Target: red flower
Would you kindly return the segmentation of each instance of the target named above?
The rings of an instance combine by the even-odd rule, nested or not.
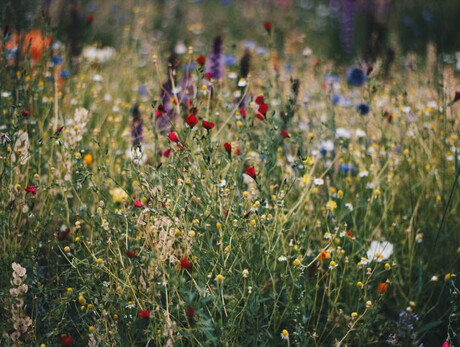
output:
[[[30,111],[29,110],[26,110],[22,111],[22,116],[24,117],[28,117],[30,115]]]
[[[460,91],[456,91],[455,94],[453,103],[454,102],[458,102],[456,101],[460,100]]]
[[[264,116],[265,116],[268,110],[268,104],[267,104],[264,103],[259,106],[258,111],[260,113]]]
[[[206,60],[205,56],[201,55],[197,57],[196,60],[197,64],[201,66],[204,66],[206,62]]]
[[[254,100],[256,104],[261,105],[265,103],[264,96],[257,96],[255,100]]]
[[[377,293],[381,294],[385,294],[385,293],[387,290],[389,286],[388,283],[383,282],[379,284],[377,288]]]
[[[161,104],[160,104],[157,109],[155,113],[155,114],[157,118],[160,117],[167,112],[163,105]]]
[[[143,310],[142,309],[139,313],[139,318],[144,319],[150,319],[150,309],[146,308],[148,309]]]
[[[168,137],[170,140],[171,141],[177,143],[179,141],[178,137],[174,132],[170,132],[168,135]]]
[[[352,237],[353,235],[352,229],[349,229],[347,233],[348,238],[349,237]]]
[[[65,126],[59,126],[56,131],[56,134],[60,134],[62,131],[64,127]]]
[[[250,168],[246,169],[244,173],[246,174],[255,180],[256,180],[256,172],[254,167],[248,167]]]
[[[187,258],[183,257],[182,259],[181,257],[179,264],[181,268],[181,269],[186,270],[190,270],[192,268],[192,264],[191,263]]]
[[[263,24],[264,27],[268,34],[269,33],[270,33],[272,29],[272,23],[269,21],[265,21]]]
[[[169,157],[171,153],[171,149],[169,149],[165,150],[162,154],[163,156],[167,158]]]
[[[214,128],[215,124],[214,123],[203,120],[202,122],[202,126],[207,130],[209,131],[210,130],[213,128]]]
[[[198,112],[198,108],[196,107],[191,107],[190,109],[190,113],[196,116],[196,115]]]
[[[186,124],[191,128],[192,128],[198,123],[198,119],[196,118],[194,114],[190,114],[185,120]]]
[[[238,148],[234,151],[234,155],[240,155],[241,154],[241,150]]]
[[[285,129],[282,129],[281,132],[281,136],[282,134],[283,138],[287,138],[290,137],[290,133]]]
[[[67,335],[61,335],[60,340],[61,347],[62,346],[71,346],[69,345],[73,344],[74,340],[73,338]]]
[[[260,113],[256,113],[256,118],[257,118],[263,121],[265,120],[265,117]]]
[[[30,194],[35,195],[37,194],[37,190],[35,186],[31,185],[27,186],[25,189],[26,193],[32,193]]]
[[[90,14],[86,16],[86,21],[89,26],[93,21],[94,19],[93,15]]]
[[[231,154],[231,152],[232,148],[231,143],[226,142],[225,144],[224,142],[224,147],[226,151],[230,156]]]
[[[211,73],[208,72],[204,74],[204,78],[208,80],[211,80],[212,76],[211,78]]]
[[[134,206],[139,208],[143,206],[142,202],[139,200],[137,200],[134,202]]]
[[[127,249],[126,254],[129,258],[133,259],[137,257],[137,255],[134,251],[130,250],[128,250]]]
[[[188,306],[186,309],[186,316],[190,324],[191,323],[192,323],[194,318],[195,312],[195,308],[192,306]]]
[[[244,107],[241,107],[239,111],[240,111],[240,116],[241,114],[242,118],[246,118],[246,111]]]

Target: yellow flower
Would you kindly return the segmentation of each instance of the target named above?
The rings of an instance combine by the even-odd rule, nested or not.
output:
[[[384,266],[386,270],[389,270],[391,267],[389,263],[385,263],[385,265]]]
[[[357,282],[357,287],[359,288],[363,288],[364,284],[360,281]]]
[[[222,228],[222,224],[218,222],[216,224],[216,228],[219,229],[221,229]]]
[[[281,338],[285,340],[288,340],[289,338],[289,334],[288,330],[284,329],[283,329],[281,334]]]
[[[68,293],[72,293],[73,292],[73,288],[69,287],[68,286],[67,291]]]
[[[331,269],[331,270],[337,267],[337,263],[336,262],[332,260],[329,265],[329,269]]]
[[[94,331],[94,326],[91,325],[91,327],[90,325],[88,329],[90,333],[93,333]]]
[[[301,261],[299,259],[295,259],[293,262],[293,265],[296,266],[296,267],[301,265]]]
[[[121,188],[120,188],[116,187],[118,188],[113,188],[110,192],[112,199],[115,203],[121,203],[125,200],[128,199],[128,196],[126,192]]]
[[[444,278],[446,282],[447,281],[450,280],[452,276],[451,277],[451,273],[447,273]]]
[[[329,200],[326,205],[326,208],[329,210],[333,212],[337,207],[337,203],[335,201],[331,200]]]
[[[358,313],[357,312],[353,312],[351,315],[352,318],[355,319],[358,317]]]
[[[220,274],[218,274],[215,279],[218,284],[222,283],[224,279],[224,278],[225,277]]]
[[[80,304],[83,304],[87,301],[85,299],[81,294],[78,298],[78,300]]]

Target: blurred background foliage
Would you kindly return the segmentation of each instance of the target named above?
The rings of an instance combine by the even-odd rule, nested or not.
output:
[[[259,23],[267,20],[273,23],[275,30],[274,46],[283,54],[286,49],[286,41],[294,33],[308,44],[317,56],[344,62],[359,58],[374,60],[389,55],[415,53],[422,58],[426,55],[428,43],[432,43],[439,52],[450,54],[460,50],[460,37],[457,32],[460,15],[460,0],[433,1],[429,0],[406,0],[402,1],[380,0],[274,0],[257,1],[237,0],[131,0],[124,1],[63,0],[1,0],[0,5],[0,19],[5,33],[10,27],[17,31],[26,31],[32,28],[42,27],[53,31],[59,40],[78,40],[80,45],[96,42],[101,45],[117,46],[123,43],[123,38],[130,40],[136,39],[136,33],[123,34],[123,30],[133,30],[134,12],[151,8],[151,23],[146,23],[149,30],[140,34],[162,41],[163,46],[172,51],[178,43],[204,45],[200,40],[210,40],[218,33],[223,34],[230,33],[233,41],[255,39],[264,34]]]

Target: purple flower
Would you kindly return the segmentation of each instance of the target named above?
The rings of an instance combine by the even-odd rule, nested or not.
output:
[[[223,41],[221,37],[217,36],[214,40],[211,50],[207,60],[207,66],[206,73],[209,73],[212,78],[217,80],[222,78],[224,73],[224,64],[223,45]]]
[[[138,147],[140,146],[143,139],[143,126],[142,119],[138,104],[137,104],[133,107],[131,115],[132,119],[131,126],[131,133],[132,143],[133,147]]]

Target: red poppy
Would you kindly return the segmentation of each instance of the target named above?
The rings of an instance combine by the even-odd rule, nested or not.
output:
[[[194,318],[195,312],[195,308],[192,306],[188,306],[186,309],[186,316],[190,324],[191,323],[192,323]]]
[[[93,22],[94,18],[94,16],[90,14],[86,16],[86,23],[89,25]]]
[[[167,112],[165,108],[161,103],[157,108],[157,109],[155,113],[155,114],[157,118],[160,117]]]
[[[139,200],[137,200],[134,202],[134,206],[139,208],[143,206],[142,202]]]
[[[393,119],[393,115],[386,111],[385,111],[383,115],[384,118],[390,123],[391,123]]]
[[[126,254],[129,258],[133,259],[137,257],[137,255],[134,251],[130,250],[128,250],[127,249]]]
[[[225,144],[224,142],[224,147],[226,151],[230,156],[231,154],[232,147],[230,143],[226,142]]]
[[[460,91],[456,91],[455,94],[453,103],[454,102],[458,102],[456,101],[460,100]]]
[[[204,74],[204,78],[208,80],[211,80],[212,76],[211,77],[211,73],[208,72]]]
[[[265,103],[264,96],[260,95],[262,96],[257,96],[255,100],[254,100],[256,104],[261,105]]]
[[[167,158],[169,157],[171,153],[171,149],[169,149],[165,150],[162,154],[163,156]]]
[[[349,229],[347,233],[348,238],[349,237],[352,237],[353,235],[352,229]]]
[[[265,120],[264,114],[263,116],[261,113],[256,113],[255,117],[256,115],[256,119],[257,118],[263,121]]]
[[[241,107],[239,111],[241,116],[243,117],[241,118],[246,118],[246,111],[244,107]]]
[[[196,60],[197,64],[201,66],[204,66],[206,62],[206,60],[205,56],[201,55],[197,57]]]
[[[272,29],[272,23],[269,21],[265,21],[263,24],[264,27],[268,34],[269,33],[270,33]]]
[[[191,128],[192,128],[198,123],[198,119],[196,118],[194,114],[190,114],[185,120],[186,124]]]
[[[255,180],[256,180],[256,172],[254,167],[248,167],[250,168],[246,169],[244,173],[246,174]]]
[[[282,129],[281,132],[282,137],[285,138],[286,138],[290,137],[290,133],[285,129]]]
[[[190,109],[190,113],[196,116],[196,115],[198,112],[198,108],[196,107],[191,107]]]
[[[264,116],[265,116],[268,110],[268,104],[267,104],[264,103],[259,106],[258,111],[260,113]]]
[[[35,195],[37,194],[37,190],[35,186],[31,185],[27,186],[25,189],[26,193],[32,193],[30,194]]]
[[[192,268],[192,264],[191,263],[187,258],[183,257],[182,259],[181,257],[179,264],[181,268],[181,269],[186,270],[190,270]]]
[[[61,347],[62,346],[69,346],[74,343],[74,339],[71,337],[67,335],[61,335],[60,340]]]
[[[144,319],[150,319],[150,309],[146,308],[148,309],[143,310],[142,309],[139,313],[139,318]]]
[[[30,115],[30,111],[29,110],[26,110],[22,111],[22,116],[24,117],[28,117]]]
[[[388,283],[383,282],[379,284],[377,288],[377,293],[381,294],[385,294],[385,293],[387,290],[389,286]]]
[[[177,143],[179,141],[178,137],[174,132],[170,132],[168,135],[168,137],[170,140],[171,141]]]
[[[63,241],[67,239],[69,234],[71,230],[68,228],[64,229],[66,230],[60,231],[57,233],[57,238],[59,241]]]
[[[241,150],[238,148],[234,151],[234,155],[240,155],[241,154]]]
[[[202,123],[203,128],[204,128],[209,131],[210,130],[213,128],[214,128],[215,124],[214,123],[203,120]]]

